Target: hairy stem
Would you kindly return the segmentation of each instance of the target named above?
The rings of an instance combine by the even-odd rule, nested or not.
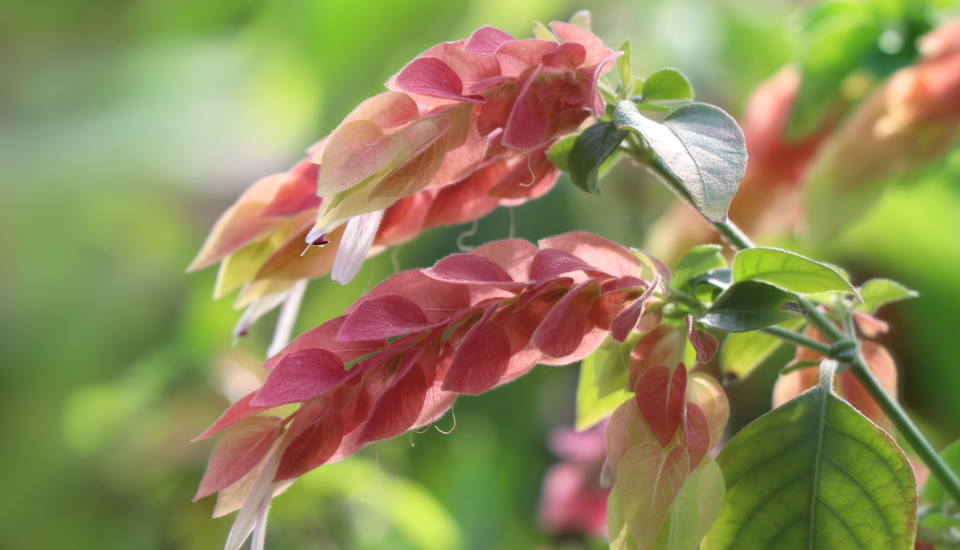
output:
[[[850,363],[850,369],[884,411],[916,453],[940,482],[956,503],[960,505],[960,479],[947,465],[898,402],[888,395],[869,369],[858,350],[856,356]],[[820,310],[816,304],[802,296],[797,296],[799,305],[806,311],[808,321],[832,343],[846,338],[844,332]],[[632,156],[650,170],[687,202],[692,205],[689,195],[679,180],[656,159],[637,148],[631,148]],[[755,246],[746,234],[730,220],[710,222],[714,227],[735,249],[742,250]],[[784,328],[775,326],[766,328],[764,332],[815,350],[824,355],[829,355],[831,347]]]

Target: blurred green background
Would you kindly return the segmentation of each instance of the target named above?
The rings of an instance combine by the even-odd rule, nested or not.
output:
[[[460,38],[486,23],[526,37],[532,20],[566,19],[580,7],[593,10],[594,28],[612,47],[631,37],[635,62],[641,75],[668,64],[689,74],[701,98],[741,115],[748,92],[790,58],[798,2],[759,0],[584,1],[548,0],[315,0],[231,1],[132,0],[127,2],[7,2],[0,17],[0,199],[0,407],[3,423],[0,463],[0,548],[62,549],[204,549],[222,546],[231,519],[210,520],[213,501],[190,502],[212,444],[187,442],[221,412],[227,400],[253,385],[269,334],[269,320],[233,348],[229,332],[237,316],[228,300],[210,301],[214,270],[186,276],[183,271],[214,219],[253,179],[291,166],[312,143],[415,54],[439,41]],[[554,460],[545,444],[550,428],[572,423],[576,368],[538,367],[529,377],[478,398],[462,398],[455,407],[456,427],[449,436],[432,429],[369,447],[354,459],[311,473],[274,503],[268,539],[269,549],[402,548],[418,549],[563,547],[537,526],[536,507],[542,473]],[[850,268],[856,280],[882,273],[921,291],[923,298],[885,312],[896,323],[888,340],[901,364],[903,398],[941,442],[960,432],[960,338],[960,156],[955,154],[908,183],[890,189],[874,212],[825,249],[807,251]],[[600,198],[586,196],[564,182],[545,198],[514,210],[516,235],[532,239],[572,229],[587,229],[632,245],[642,244],[645,229],[674,199],[628,165],[616,169]],[[368,264],[350,287],[313,282],[297,329],[303,330],[335,315],[367,288],[399,267],[425,266],[453,250],[462,228],[440,228]],[[502,209],[482,221],[468,244],[509,236],[511,217]],[[768,405],[769,388],[734,388],[748,417]]]

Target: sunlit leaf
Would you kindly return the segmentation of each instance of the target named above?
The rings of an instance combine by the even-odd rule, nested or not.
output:
[[[614,413],[607,428],[607,469],[613,485],[608,501],[607,519],[612,548],[621,550],[674,549],[695,548],[697,543],[718,513],[724,490],[722,475],[711,457],[705,455],[706,451],[721,438],[729,413],[729,406],[724,392],[715,379],[704,374],[694,373],[688,387],[686,407],[682,430],[666,446],[660,442],[634,399],[624,403]]]
[[[695,372],[690,374],[686,390],[686,399],[689,404],[695,404],[703,413],[708,425],[711,447],[717,444],[721,440],[730,415],[730,405],[726,394],[719,382],[712,376],[702,372]]]
[[[555,144],[551,146],[547,153],[548,158],[552,164],[562,171],[570,172],[569,158],[570,152],[578,136],[579,135],[570,135],[558,140]]]
[[[572,15],[570,19],[570,23],[574,24],[583,28],[590,31],[591,27],[592,16],[590,10],[583,9],[579,10]]]
[[[831,266],[789,251],[773,248],[758,247],[740,251],[735,258],[733,264],[733,280],[737,282],[751,280],[764,282],[789,292],[804,294],[812,294],[831,291],[838,291],[856,293],[856,291],[841,273]]]
[[[643,116],[632,101],[622,101],[618,105],[613,118],[618,128],[631,130],[640,135],[666,169],[679,181],[695,206],[711,221],[721,221],[726,219],[728,207],[745,172],[747,156],[743,133],[734,119],[719,108],[701,103],[686,104],[670,113],[661,123]]]
[[[213,293],[214,299],[218,299],[235,290],[251,279],[269,257],[276,249],[268,240],[261,240],[252,243],[224,258],[219,267]]]
[[[659,70],[648,76],[643,85],[642,92],[642,98],[643,102],[686,100],[693,100],[694,96],[693,86],[686,77],[679,70],[669,68]]]
[[[550,30],[545,24],[539,21],[534,21],[532,27],[534,36],[536,39],[550,41],[556,41],[557,37]]]
[[[893,280],[884,278],[877,278],[866,281],[860,288],[860,294],[864,302],[857,307],[861,310],[868,313],[873,313],[883,306],[895,302],[917,297],[918,293]]]
[[[707,244],[692,247],[678,263],[673,275],[671,283],[674,288],[682,289],[694,279],[704,275],[713,270],[726,267],[726,262],[722,254],[722,247],[715,244]]]
[[[832,384],[835,362],[824,361],[820,385],[754,421],[730,440],[717,458],[726,480],[727,495],[718,518],[704,540],[703,550],[766,550],[772,548],[859,548],[901,550],[912,550],[916,528],[916,487],[911,466],[893,439],[844,401],[833,394]]]
[[[721,347],[720,356],[720,366],[723,371],[734,375],[738,378],[745,378],[758,366],[774,353],[780,346],[784,345],[783,341],[776,337],[759,331],[752,331],[743,333],[733,333],[726,336]],[[784,328],[794,330],[799,328],[804,322],[800,319],[795,319],[783,323]]]

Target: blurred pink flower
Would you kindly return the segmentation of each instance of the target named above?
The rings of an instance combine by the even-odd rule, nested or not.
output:
[[[843,224],[863,213],[892,181],[902,180],[941,156],[956,141],[960,124],[960,18],[940,26],[919,40],[921,55],[914,64],[896,71],[841,120],[833,112],[815,132],[798,140],[789,140],[786,129],[801,80],[795,67],[787,66],[753,91],[742,123],[750,159],[748,169],[730,209],[730,218],[755,239],[797,229],[807,217],[811,227],[825,238],[834,234]],[[712,227],[695,211],[681,204],[670,209],[649,232],[647,248],[666,261],[674,260],[695,244],[718,239]]]
[[[597,537],[605,535],[607,528],[606,512],[609,489],[600,486],[601,472],[606,455],[605,432],[608,423],[604,422],[586,431],[578,432],[570,428],[561,428],[553,432],[550,442],[551,449],[563,461],[549,469],[544,478],[539,506],[539,519],[544,528],[552,534],[585,534]]]
[[[824,143],[811,163],[804,181],[807,211],[811,219],[810,228],[823,237],[833,235],[836,229],[867,210],[891,182],[901,181],[941,156],[955,143],[960,127],[960,18],[943,25],[922,38],[919,43],[923,55],[915,64],[897,71],[860,106]]]

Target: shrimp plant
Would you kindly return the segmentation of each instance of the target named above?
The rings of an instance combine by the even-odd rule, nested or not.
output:
[[[890,549],[957,545],[960,495],[956,446],[940,456],[896,400],[896,368],[890,353],[874,338],[888,328],[875,314],[879,307],[917,294],[889,278],[853,282],[844,269],[790,250],[758,245],[727,215],[743,180],[744,219],[794,217],[786,211],[768,211],[769,197],[798,186],[756,185],[755,180],[801,181],[811,189],[811,212],[825,201],[839,201],[852,216],[874,181],[864,176],[896,159],[915,161],[914,139],[923,134],[928,152],[953,136],[960,102],[960,24],[948,24],[923,38],[918,49],[842,120],[828,108],[835,89],[812,77],[816,60],[802,59],[757,92],[767,97],[742,127],[719,107],[696,101],[692,84],[679,70],[663,69],[641,78],[634,74],[629,42],[615,51],[589,30],[589,14],[580,12],[569,22],[535,23],[533,38],[516,38],[494,27],[482,27],[465,39],[433,45],[388,80],[385,91],[361,103],[291,169],[257,180],[218,220],[190,269],[219,264],[215,296],[238,291],[238,336],[273,308],[281,308],[262,386],[231,405],[198,439],[219,437],[196,498],[218,493],[215,516],[237,513],[225,547],[236,550],[249,538],[262,549],[270,502],[305,473],[351,456],[365,446],[435,422],[464,394],[482,394],[543,365],[580,364],[576,429],[603,429],[606,438],[597,482],[607,488],[605,512],[608,543],[616,549]],[[428,268],[398,272],[374,287],[345,311],[291,340],[292,326],[308,281],[329,275],[341,284],[351,280],[369,256],[411,240],[429,227],[474,221],[495,209],[535,200],[563,180],[595,194],[609,166],[626,158],[673,190],[681,204],[716,231],[668,262],[590,232],[569,232],[533,242],[509,238],[445,257]],[[727,428],[730,406],[722,375],[745,376],[774,352],[790,350],[774,389],[774,408],[734,433]],[[810,19],[813,26],[846,14],[837,2]],[[833,66],[833,82],[855,70],[852,66]]]

